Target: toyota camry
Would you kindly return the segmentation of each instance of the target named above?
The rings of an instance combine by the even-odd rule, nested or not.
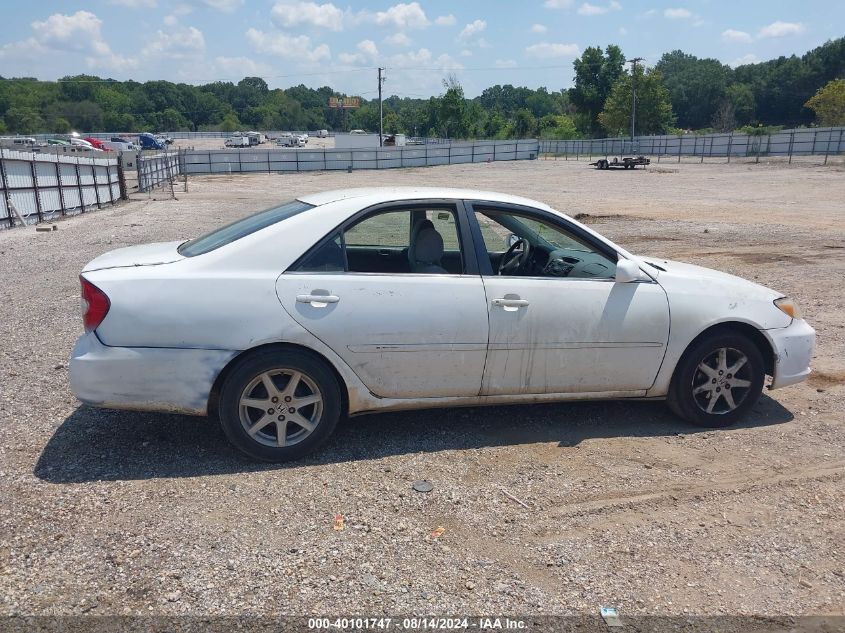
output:
[[[195,239],[120,248],[87,263],[80,276],[85,331],[71,353],[71,387],[82,402],[101,407],[189,413],[216,417],[233,445],[256,460],[294,460],[314,450],[331,435],[340,417],[387,410],[591,399],[665,399],[673,412],[696,425],[727,427],[749,412],[765,387],[781,388],[806,379],[816,336],[791,298],[750,281],[702,267],[632,254],[571,218],[537,201],[498,193],[442,188],[382,188],[333,191],[307,195],[239,220]]]

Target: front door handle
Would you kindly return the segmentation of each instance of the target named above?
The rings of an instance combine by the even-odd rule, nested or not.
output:
[[[300,303],[308,303],[313,307],[322,308],[330,304],[339,302],[340,298],[337,296],[329,294],[324,295],[322,294],[317,295],[313,294],[296,295],[296,301]]]
[[[512,311],[521,307],[525,307],[529,305],[529,301],[524,299],[505,297],[503,298],[497,298],[492,300],[492,305],[502,307],[508,311]]]

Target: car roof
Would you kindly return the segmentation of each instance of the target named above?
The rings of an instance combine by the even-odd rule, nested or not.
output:
[[[363,206],[386,202],[427,199],[453,199],[480,200],[529,206],[542,209],[549,210],[548,205],[528,198],[496,192],[468,189],[433,187],[371,187],[367,188],[357,188],[341,189],[310,194],[299,197],[300,201],[317,206],[323,205],[342,200],[365,197],[367,201],[361,200]]]

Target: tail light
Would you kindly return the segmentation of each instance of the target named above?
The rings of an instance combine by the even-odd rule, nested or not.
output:
[[[90,332],[94,330],[101,324],[108,312],[110,307],[110,301],[105,293],[80,275],[81,291],[81,301],[83,317],[83,322],[86,332]]]

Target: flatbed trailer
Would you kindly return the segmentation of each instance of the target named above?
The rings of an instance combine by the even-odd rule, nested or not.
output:
[[[628,169],[634,169],[637,165],[648,166],[651,160],[641,155],[636,157],[624,157],[620,160],[616,156],[612,160],[604,159],[600,159],[589,164],[599,169],[621,168]]]

